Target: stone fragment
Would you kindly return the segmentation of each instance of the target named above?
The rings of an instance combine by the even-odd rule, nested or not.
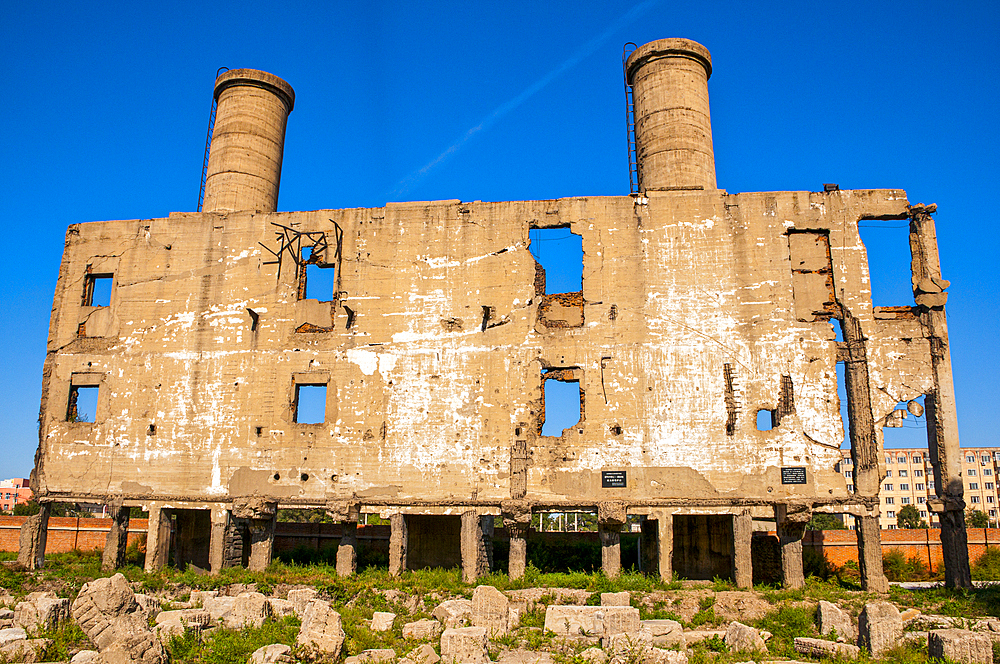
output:
[[[613,606],[604,607],[592,606],[549,606],[546,611],[544,629],[549,630],[560,636],[593,636],[600,637],[625,632],[638,632],[640,628],[639,610],[633,607]]]
[[[655,620],[645,620],[641,621],[641,629],[650,633],[652,637],[652,642],[654,646],[668,646],[684,643],[683,626],[677,621],[665,619],[657,619]]]
[[[913,608],[909,608],[901,612],[901,619],[905,628],[907,626],[922,613],[917,609]]]
[[[684,632],[683,637],[684,635],[685,644],[689,647],[694,644],[714,637],[724,638],[728,630],[692,630],[694,631]]]
[[[154,628],[155,635],[163,645],[167,645],[173,637],[182,637],[188,630],[196,632],[200,636],[202,626],[198,624],[189,624],[177,618],[157,622]]]
[[[0,629],[9,628],[14,626],[14,611],[3,607],[0,611]]]
[[[963,664],[994,664],[992,640],[986,635],[960,629],[931,630],[928,636],[928,657],[945,658]]]
[[[289,654],[292,650],[290,646],[283,644],[271,644],[257,649],[250,657],[248,664],[290,664],[293,660]]]
[[[20,602],[15,606],[13,619],[15,624],[30,630],[43,629],[53,629],[70,617],[70,600],[58,597],[52,592],[35,592],[27,595],[24,601]]]
[[[886,602],[873,602],[865,604],[859,616],[859,638],[858,645],[866,649],[874,657],[879,657],[887,650],[895,646],[902,636],[902,621],[899,611],[893,604]]]
[[[204,610],[208,611],[214,621],[218,621],[223,623],[227,623],[232,613],[236,598],[227,596],[213,596],[204,598],[203,603]]]
[[[352,656],[345,659],[345,664],[373,664],[383,662],[390,662],[396,659],[396,652],[391,649],[370,649],[362,652],[355,656]]]
[[[236,596],[231,613],[226,619],[226,625],[237,629],[247,625],[259,628],[271,614],[271,606],[267,597],[258,592],[246,592]]]
[[[838,640],[842,639],[846,642],[854,643],[857,638],[857,632],[850,615],[832,603],[821,600],[817,608],[816,619],[821,634],[826,635],[836,632]]]
[[[328,656],[335,659],[339,654],[346,636],[342,626],[340,613],[333,610],[329,602],[322,600],[313,600],[307,605],[296,642],[308,656],[314,657],[321,656]]]
[[[524,603],[526,610],[530,611],[534,609],[537,604],[544,604],[541,599],[554,598],[549,604],[568,605],[585,605],[592,593],[583,589],[555,588],[530,588],[510,591],[505,592],[512,602]]]
[[[4,645],[0,646],[0,661],[11,662],[17,662],[27,664],[34,664],[40,661],[40,658],[44,652],[52,643],[51,639],[38,638],[12,641]]]
[[[724,620],[732,621],[751,622],[762,618],[773,610],[772,605],[755,592],[747,591],[724,591],[715,594],[715,601],[712,607],[715,614]]]
[[[554,661],[551,653],[518,649],[503,652],[497,660],[497,664],[553,664]]]
[[[318,592],[314,589],[310,588],[302,588],[288,591],[287,600],[292,603],[295,614],[301,619],[304,616],[307,605],[318,596]]]
[[[401,664],[436,664],[442,660],[431,644],[423,644],[409,652],[405,658],[401,660]]]
[[[420,640],[437,638],[441,633],[443,629],[441,623],[435,620],[425,619],[408,623],[403,626],[402,635],[405,638],[410,638]]]
[[[630,606],[630,594],[627,590],[622,592],[614,593],[601,593],[601,606]]]
[[[648,632],[640,630],[633,632],[624,632],[610,635],[603,638],[602,643],[604,649],[611,657],[628,662],[642,662],[652,647],[652,635]]]
[[[440,645],[441,649],[441,656],[444,664],[482,664],[489,661],[487,646],[488,640],[486,629],[482,627],[465,627],[463,628],[448,628],[442,633]]]
[[[9,628],[0,630],[0,646],[1,646],[14,641],[23,640],[27,640],[27,634],[24,628],[20,627],[16,627],[14,628]]]
[[[689,660],[687,653],[682,651],[668,650],[652,647],[647,654],[643,664],[688,664]]]
[[[202,609],[179,609],[181,610],[162,611],[156,615],[155,622],[158,624],[166,622],[180,622],[191,625],[197,625],[202,627],[207,626],[211,623],[212,617],[209,611]]]
[[[296,615],[295,609],[293,603],[287,600],[272,597],[267,599],[271,610],[271,615],[278,619],[285,617],[285,616]]]
[[[471,624],[472,612],[472,600],[458,599],[444,601],[436,607],[432,613],[447,629],[460,627]]]
[[[204,607],[204,602],[208,599],[218,597],[219,592],[214,590],[212,591],[192,591],[190,594],[189,601],[193,607]]]
[[[723,638],[724,643],[729,647],[732,652],[766,652],[767,648],[765,643],[756,629],[733,620],[729,625]]]
[[[507,597],[494,587],[482,585],[477,587],[473,592],[471,621],[473,626],[485,628],[489,637],[494,638],[508,634],[510,624],[510,603]]]
[[[602,649],[595,647],[590,647],[580,653],[579,656],[590,664],[605,664],[609,659],[607,654]]]
[[[373,631],[383,632],[391,630],[393,626],[393,622],[396,617],[396,613],[386,612],[374,612],[370,625],[370,629]]]
[[[78,625],[96,645],[103,659],[121,657],[143,664],[163,664],[166,660],[166,654],[160,642],[149,627],[146,613],[140,606],[125,577],[120,573],[108,578],[100,578],[85,584],[72,605],[71,612]]]
[[[808,655],[818,657],[845,657],[851,659],[856,659],[860,656],[861,649],[854,645],[846,643],[841,643],[819,639],[802,637],[796,637],[794,640],[794,646],[797,652]]]
[[[70,664],[89,664],[98,659],[99,655],[98,651],[92,650],[82,650],[75,654],[70,660]]]
[[[135,595],[135,599],[139,606],[140,611],[147,621],[153,618],[159,613],[161,612],[161,605],[158,599],[144,594],[136,593]]]

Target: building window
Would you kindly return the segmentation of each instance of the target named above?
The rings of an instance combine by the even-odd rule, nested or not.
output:
[[[885,484],[884,486],[884,490],[889,492],[893,491],[893,485],[891,484]]]
[[[973,482],[969,484],[969,489],[972,490],[977,490],[980,488],[979,487],[978,483],[974,482]]]
[[[853,471],[845,471],[844,473],[845,477],[850,478],[854,477],[853,476]]]
[[[909,489],[909,484],[905,483],[901,483],[899,486],[899,490],[904,491],[908,491]]]
[[[967,471],[967,475],[971,476],[975,476],[978,474],[977,473],[976,469],[968,469]]]
[[[91,373],[72,374],[66,413],[66,422],[97,422],[98,407],[100,392],[100,384],[103,378],[103,374]]]
[[[886,497],[885,500],[885,504],[889,505],[894,504],[894,498],[892,497]]]
[[[908,475],[908,471],[906,470],[900,470],[898,474],[900,478],[901,477],[907,477]]]
[[[982,457],[981,455],[981,463],[984,465],[989,463],[991,458],[987,455],[983,455]]]
[[[992,469],[988,468],[985,468],[983,471],[983,475],[988,476],[992,476]]]
[[[891,510],[886,512],[886,516],[889,518],[895,518],[896,514],[896,512]],[[894,525],[890,525],[890,529],[894,528],[895,526]]]
[[[989,516],[991,517],[995,517],[996,515],[996,511],[995,509],[991,509],[990,511],[989,509]]]
[[[901,504],[906,505],[910,504],[911,500],[910,497],[901,497]]]
[[[914,454],[916,455],[913,455],[913,463],[917,464],[922,463],[922,456],[918,454]]]
[[[995,496],[991,495],[987,495],[989,496],[986,496],[986,502],[991,504],[995,502]]]
[[[325,254],[330,248],[316,247],[302,247],[300,250],[298,299],[314,299],[320,301],[333,301],[336,281],[336,263],[325,262]]]
[[[923,483],[918,483],[914,485],[914,489],[918,491],[922,491],[926,489]]]
[[[853,464],[853,462],[851,458],[846,458],[846,459],[842,462],[848,466],[854,465]]]
[[[971,501],[972,503],[977,504],[981,502],[980,500],[980,496],[976,495],[972,495],[974,496],[971,496]]]
[[[886,473],[886,477],[892,477],[892,470],[887,470]]]
[[[917,503],[920,504],[925,504],[926,502],[926,498],[922,496],[918,496],[917,499]]]
[[[854,486],[853,484],[849,484],[847,485],[847,489],[849,492],[853,492],[854,490]]]
[[[994,483],[992,482],[988,482],[984,483],[984,488],[988,490],[993,490],[994,488]]]
[[[927,484],[927,490],[931,491],[935,489],[935,485],[934,481],[928,481]]]
[[[966,458],[966,462],[971,463],[975,463],[975,457],[971,455],[967,455]]]
[[[88,273],[84,281],[84,291],[82,301],[82,306],[105,307],[110,306],[110,302],[113,280],[113,273],[100,274]],[[88,272],[91,268],[88,265]]]
[[[887,465],[892,463],[892,457],[887,457],[889,456],[885,457],[885,461]]]
[[[927,512],[922,510],[918,512],[921,518],[926,518],[927,516]]]
[[[906,458],[904,457],[898,457],[897,459],[897,463],[901,464],[905,464],[906,462]]]
[[[584,393],[581,387],[581,370],[577,367],[543,369],[541,374],[544,415],[541,419],[540,435],[557,437],[562,436],[564,431],[573,427],[585,419],[584,402]]]
[[[914,472],[914,476],[917,477],[923,477],[923,471],[921,470],[915,470]]]

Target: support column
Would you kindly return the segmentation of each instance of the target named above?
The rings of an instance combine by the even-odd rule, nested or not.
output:
[[[526,540],[531,521],[531,508],[528,503],[521,501],[506,501],[501,505],[504,526],[507,528],[509,536],[509,552],[508,575],[510,579],[523,578],[527,563],[527,553]]]
[[[658,515],[657,519],[658,541],[658,563],[660,579],[665,582],[672,582],[673,572],[672,566],[673,546],[673,514],[666,511],[661,511]]]
[[[38,513],[27,518],[20,528],[19,543],[18,565],[24,569],[32,570],[44,568],[48,522],[51,511],[51,503],[41,503]]]
[[[250,521],[251,545],[248,567],[250,571],[264,571],[272,561],[274,532],[276,521],[276,515],[266,519],[254,519]]]
[[[484,543],[484,527],[486,523],[475,510],[470,510],[463,513],[461,517],[461,548],[463,579],[468,583],[473,583],[478,578],[489,574],[489,563]]]
[[[937,500],[929,502],[929,508],[939,515],[946,587],[972,588],[964,512],[965,508],[963,479],[961,473],[961,454],[945,305],[949,283],[942,278],[937,244],[935,223],[931,215],[937,210],[935,205],[910,207],[910,241],[913,273],[912,278],[916,303],[921,311],[921,322],[930,345],[931,365],[934,389],[925,398],[928,444],[934,472]]]
[[[734,565],[733,578],[738,588],[752,588],[753,582],[752,555],[752,544],[753,524],[750,510],[745,509],[733,516]]]
[[[855,521],[859,563],[859,571],[863,589],[869,592],[880,593],[888,593],[890,588],[888,580],[884,573],[883,566],[883,555],[878,511],[876,511],[866,513],[857,517]]]
[[[408,533],[405,515],[397,513],[390,516],[390,551],[389,570],[391,575],[396,576],[400,576],[407,568]]]
[[[336,569],[338,576],[350,576],[355,574],[357,565],[357,521],[341,521],[342,534],[337,551]]]
[[[210,556],[210,572],[217,575],[225,567],[228,530],[230,515],[227,506],[214,507],[211,511]]]
[[[167,564],[170,541],[171,526],[170,521],[170,510],[163,507],[158,503],[151,503],[148,507],[148,522],[146,548],[145,571],[150,573],[155,572]]]
[[[808,517],[803,520],[790,513],[787,505],[777,504],[774,509],[781,554],[782,581],[785,588],[794,589],[804,587],[804,575],[802,555],[802,539]]]
[[[600,540],[602,548],[602,568],[606,576],[610,578],[614,578],[618,576],[621,568],[620,547],[620,534],[621,524],[613,522],[607,523],[599,522],[598,527]]]
[[[109,505],[109,514],[111,521],[102,558],[102,571],[112,571],[124,566],[128,541],[128,533],[131,508],[123,506],[121,498],[115,498]]]

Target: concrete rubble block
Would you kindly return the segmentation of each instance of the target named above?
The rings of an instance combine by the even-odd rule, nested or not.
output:
[[[293,660],[289,653],[292,651],[290,646],[283,644],[271,644],[257,649],[248,660],[248,664],[292,664]]]
[[[551,597],[556,598],[549,604],[566,605],[585,605],[592,594],[588,591],[583,589],[555,588],[529,588],[520,590],[507,591],[505,594],[515,603],[524,605],[527,611],[533,610],[537,604],[544,604],[541,599]]]
[[[821,634],[826,635],[836,632],[838,639],[849,643],[855,643],[857,639],[857,631],[851,616],[833,603],[821,600],[817,608],[816,619]]]
[[[76,653],[70,660],[70,664],[89,664],[99,659],[99,653],[95,650],[83,650]]]
[[[345,664],[374,664],[384,662],[391,662],[395,660],[396,654],[394,650],[390,649],[370,649],[362,652],[355,656],[352,656],[345,659]]]
[[[41,592],[28,594],[26,599],[15,606],[13,619],[15,624],[30,630],[41,629],[53,629],[70,618],[70,600],[63,598],[58,598],[53,592]]]
[[[290,601],[278,598],[270,597],[268,601],[271,611],[271,615],[277,619],[296,614],[294,605]]]
[[[510,627],[510,602],[506,595],[491,586],[479,586],[473,591],[471,621],[473,626],[485,628],[490,638],[506,635]]]
[[[552,653],[541,651],[532,651],[520,649],[516,649],[503,652],[497,659],[497,664],[554,664]]]
[[[340,614],[333,610],[329,602],[322,600],[313,600],[307,606],[297,638],[296,643],[301,647],[308,657],[318,657],[327,656],[334,659],[338,656],[346,638],[346,634],[343,629]]]
[[[1,646],[0,647],[0,661],[11,662],[17,662],[27,664],[34,664],[40,661],[40,658],[46,649],[51,645],[52,641],[49,639],[38,638],[13,641]]]
[[[624,632],[605,636],[602,640],[603,649],[612,657],[622,661],[635,662],[640,662],[644,660],[647,654],[652,647],[652,637],[650,633],[641,630],[633,632]]]
[[[597,637],[608,636],[618,633],[631,633],[640,631],[639,609],[631,607],[609,606],[548,606],[543,629],[553,631],[557,636],[572,637],[586,636]]]
[[[723,638],[724,643],[729,647],[731,652],[767,652],[767,647],[758,630],[733,620],[729,625]]]
[[[165,664],[167,660],[163,645],[155,634],[151,631],[134,633],[114,643],[109,647],[101,650],[97,661],[103,664]]]
[[[772,605],[756,593],[748,591],[724,591],[715,594],[715,602],[712,607],[716,615],[724,620],[749,622],[761,619],[773,610]]]
[[[858,645],[866,649],[873,657],[879,657],[886,651],[896,646],[902,636],[903,627],[900,612],[893,604],[886,602],[872,602],[866,603],[859,616],[858,628],[859,634]]]
[[[430,639],[435,639],[440,635],[443,630],[442,624],[436,620],[426,619],[408,623],[403,626],[402,635],[405,638],[410,638],[419,640]]]
[[[193,607],[204,607],[204,602],[208,599],[218,597],[220,592],[214,590],[212,591],[192,591],[190,594],[189,601]]]
[[[160,601],[156,598],[145,594],[135,593],[135,599],[139,606],[140,611],[145,617],[147,621],[153,618],[161,612],[161,606]]]
[[[389,631],[393,628],[393,623],[396,617],[396,613],[386,612],[374,612],[370,625],[370,630],[381,632]]]
[[[447,629],[462,627],[471,624],[472,614],[472,601],[463,599],[455,599],[443,602],[436,607],[432,613]]]
[[[197,625],[203,627],[208,626],[212,620],[212,616],[207,610],[201,609],[181,609],[179,610],[162,611],[156,615],[155,622],[158,624],[166,622],[180,622],[191,625]]]
[[[679,644],[684,644],[683,626],[677,621],[666,619],[658,619],[654,620],[641,620],[641,629],[651,634],[654,646],[669,646]]]
[[[27,634],[24,628],[20,627],[15,627],[13,628],[8,628],[0,630],[0,646],[1,646],[14,641],[25,640],[27,639]]]
[[[643,664],[688,664],[689,660],[688,654],[684,651],[668,650],[652,647],[646,655]]]
[[[808,655],[818,657],[831,657],[829,658],[842,657],[852,659],[857,659],[860,655],[861,649],[857,646],[846,643],[841,643],[819,639],[802,637],[796,637],[794,640],[794,646],[797,652]]]
[[[929,657],[945,658],[963,664],[993,664],[993,642],[987,635],[966,630],[958,629],[944,629],[929,631],[928,640],[928,653]]]
[[[313,600],[317,598],[319,593],[315,589],[309,588],[302,588],[288,591],[287,600],[292,603],[295,614],[301,619],[304,616],[307,605]]]
[[[901,619],[905,628],[907,626],[914,620],[921,615],[921,611],[912,607],[901,612]]]
[[[684,640],[687,647],[689,647],[694,644],[714,637],[724,638],[728,630],[692,630],[683,634]]]
[[[164,645],[168,644],[172,638],[182,636],[188,631],[196,632],[200,638],[202,626],[198,624],[189,624],[177,618],[174,618],[157,623],[154,628],[154,632],[159,641]]]
[[[485,627],[465,627],[463,628],[448,628],[442,633],[440,645],[442,661],[446,664],[482,664],[490,661],[487,650],[488,636]]]
[[[14,611],[10,609],[5,609],[0,609],[0,629],[10,628],[14,626]]]
[[[236,597],[222,596],[215,596],[211,597],[206,597],[203,602],[203,609],[209,612],[213,620],[223,622],[227,622],[232,613],[236,601]]]
[[[601,593],[601,606],[630,606],[630,594],[627,590],[622,592],[614,593]]]
[[[257,592],[248,592],[239,594],[235,599],[231,613],[226,619],[227,626],[238,628],[248,625],[259,628],[271,614],[271,606],[266,596]]]
[[[166,655],[161,644],[149,627],[148,618],[136,599],[135,595],[124,576],[120,573],[108,578],[97,579],[84,585],[71,607],[72,616],[80,627],[95,644],[102,655],[113,652],[124,653],[129,657],[147,664],[159,664],[166,661]]]
[[[601,648],[595,647],[590,647],[580,653],[579,656],[589,664],[605,664],[609,660],[608,656]]]
[[[440,655],[435,651],[434,647],[429,644],[424,644],[410,651],[403,660],[400,660],[400,664],[436,664],[441,661]]]

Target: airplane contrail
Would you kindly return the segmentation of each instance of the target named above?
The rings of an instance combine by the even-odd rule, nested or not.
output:
[[[397,197],[406,192],[436,166],[458,151],[476,134],[490,127],[510,112],[518,107],[562,74],[596,51],[604,42],[611,38],[614,34],[651,8],[659,0],[644,0],[611,24],[601,33],[587,42],[567,59],[519,94],[496,108],[476,125],[467,130],[461,137],[434,159],[402,180],[391,195]]]

